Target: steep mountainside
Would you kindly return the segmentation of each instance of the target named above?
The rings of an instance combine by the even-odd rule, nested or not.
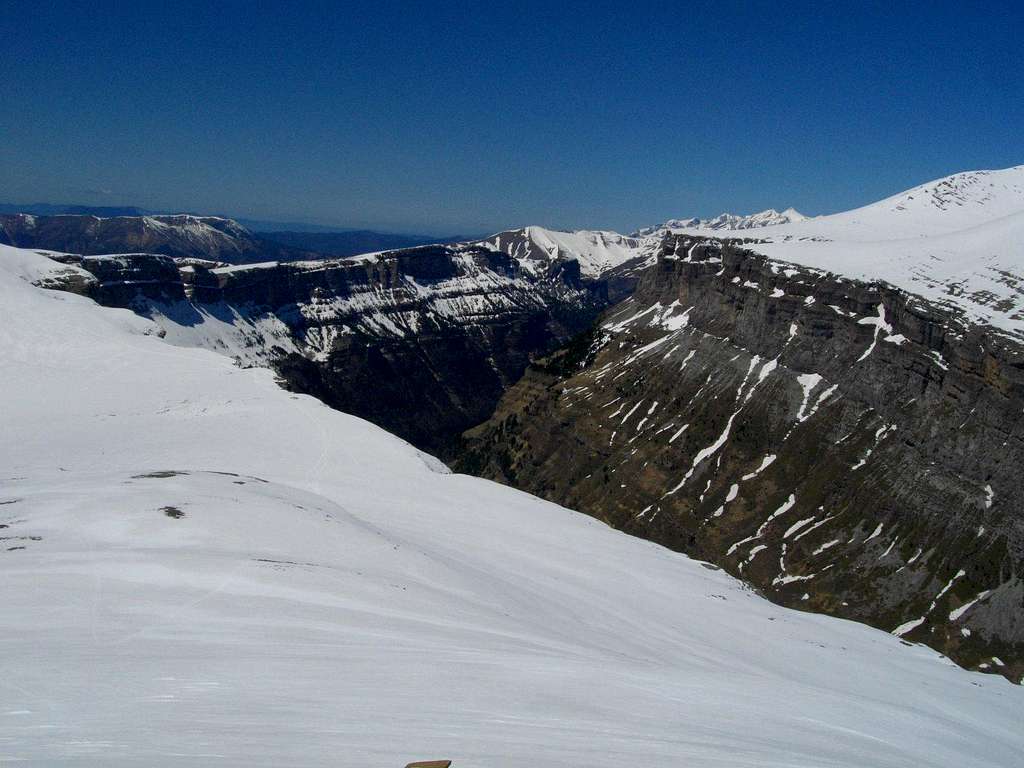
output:
[[[117,253],[146,252],[178,257],[196,257],[231,263],[249,263],[274,259],[289,260],[312,258],[315,253],[260,239],[233,220],[212,216],[172,215],[120,216],[103,218],[91,215],[65,215],[37,216],[25,214],[0,215],[0,243],[22,247],[91,255]]]
[[[524,228],[500,232],[478,243],[480,246],[506,253],[528,272],[544,272],[554,262],[575,261],[579,263],[582,276],[586,278],[603,280],[608,284],[611,299],[616,302],[629,295],[635,286],[637,277],[645,268],[653,264],[658,242],[658,238],[629,237],[606,231],[584,231],[564,232],[531,226]]]
[[[192,259],[174,259],[146,254],[63,258],[84,268],[94,279],[82,284],[78,277],[68,286],[108,306],[127,307],[159,322],[168,341],[185,346],[202,346],[224,353],[250,365],[274,365],[289,387],[316,396],[340,410],[367,418],[422,448],[444,454],[460,432],[488,418],[503,392],[520,377],[532,355],[547,353],[588,327],[608,303],[605,283],[581,278],[578,261],[559,259],[529,271],[497,249],[465,245],[417,247],[358,259],[228,266]]]
[[[606,232],[555,232],[534,227],[500,233],[480,243],[409,249],[344,260],[235,266],[146,255],[73,257],[65,287],[152,318],[170,343],[216,349],[246,364],[274,365],[289,387],[374,422],[459,466],[571,504],[624,529],[719,562],[783,602],[861,620],[946,651],[961,663],[1019,679],[1024,672],[1024,587],[1018,579],[1023,537],[1019,489],[1022,354],[1021,245],[1024,241],[1024,169],[951,176],[846,214],[734,233],[700,229],[634,239]],[[615,310],[603,331],[591,327],[599,312],[632,292],[640,279],[639,291]],[[569,343],[516,384],[531,361]],[[484,421],[463,445],[458,434]]]
[[[750,765],[773,767],[1010,766],[1024,750],[1021,689],[954,668],[934,653],[863,626],[780,609],[714,568],[609,529],[581,515],[482,480],[449,474],[437,462],[369,424],[278,388],[266,370],[242,370],[207,350],[172,347],[151,321],[68,294],[41,290],[30,283],[91,282],[91,273],[0,246],[0,400],[4,405],[0,490],[0,611],[3,760],[17,764],[77,766],[400,766],[413,759],[447,756],[458,766],[611,766]]]
[[[457,468],[491,477],[591,514],[624,530],[719,564],[781,603],[867,622],[940,649],[964,665],[1021,679],[1024,674],[1024,518],[1020,500],[1024,495],[1024,348],[1018,339],[970,322],[954,307],[925,301],[889,284],[851,280],[831,273],[779,262],[723,243],[681,234],[665,238],[656,267],[645,274],[635,295],[611,311],[602,327],[532,371],[507,394],[493,419],[471,432]]]

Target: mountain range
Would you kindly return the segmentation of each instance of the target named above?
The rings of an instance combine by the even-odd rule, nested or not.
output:
[[[745,230],[801,222],[808,218],[791,207],[781,212],[771,209],[752,214],[742,215],[724,213],[712,218],[704,219],[699,218],[671,219],[660,225],[643,228],[634,233],[634,236],[639,237],[680,229],[729,230]]]
[[[1018,720],[1024,664],[1022,481],[1024,431],[1024,166],[944,177],[854,211],[807,219],[793,211],[670,222],[628,236],[606,231],[562,232],[531,226],[457,243],[420,245],[340,258],[291,250],[255,263],[259,239],[233,221],[211,217],[83,217],[72,226],[6,216],[0,253],[1,402],[16,404],[6,415],[0,507],[5,563],[3,753],[44,763],[92,753],[110,764],[180,765],[184,732],[191,761],[222,753],[263,764],[392,764],[419,754],[452,754],[468,763],[597,764],[1012,765],[1024,746]],[[126,700],[142,725],[125,728]]]
[[[298,222],[286,222],[259,220],[247,218],[230,218],[234,229],[246,229],[252,239],[261,240],[307,253],[314,253],[329,256],[346,256],[382,250],[427,244],[463,241],[474,239],[470,236],[435,236],[381,232],[364,229],[348,229]],[[0,203],[0,217],[13,217],[19,214],[35,218],[70,217],[113,219],[155,217],[160,220],[188,217],[207,220],[228,219],[223,216],[207,216],[148,210],[132,206],[95,206],[46,204],[42,203],[25,205]],[[70,232],[63,234],[53,220],[45,239],[46,247],[55,250],[70,250],[84,246],[79,232],[77,240]],[[108,224],[106,247],[122,251],[131,247],[132,241],[126,237],[122,240],[109,239],[110,229]],[[273,246],[263,245],[265,259],[274,255]],[[62,224],[69,229],[82,228],[81,224],[66,221]],[[148,247],[162,253],[158,241],[150,240]],[[251,248],[241,248],[239,252],[258,253]],[[13,241],[11,235],[7,235],[6,241]],[[64,243],[74,247],[65,248]]]

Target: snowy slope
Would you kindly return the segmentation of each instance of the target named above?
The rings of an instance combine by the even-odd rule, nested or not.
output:
[[[74,294],[44,291],[29,284],[55,265],[34,253],[0,247],[0,353],[3,357],[0,507],[0,680],[0,761],[82,766],[399,766],[414,758],[450,757],[457,766],[916,766],[1014,766],[1024,748],[1023,691],[1003,680],[964,672],[929,651],[864,626],[785,610],[766,602],[723,573],[501,485],[446,473],[438,463],[367,423],[279,389],[265,369],[241,369],[210,351],[172,346],[153,334],[154,324],[127,311],[104,309]]]
[[[543,271],[551,264],[559,261],[574,260],[579,262],[582,276],[590,278],[598,278],[610,270],[637,259],[651,256],[658,241],[650,238],[628,237],[611,231],[592,231],[584,230],[565,232],[534,226],[529,226],[521,229],[504,231],[491,236],[477,244],[506,253],[518,261],[523,268],[531,272]]]
[[[1003,170],[967,172],[936,180],[856,210],[761,229],[745,234],[762,242],[747,246],[772,258],[822,269],[853,278],[883,281],[966,313],[967,317],[1019,335],[1024,333],[1024,165]],[[722,232],[697,228],[682,228],[693,234],[722,237]]]
[[[747,215],[724,213],[708,219],[693,218],[683,219],[671,219],[658,226],[648,227],[638,230],[633,236],[642,237],[671,230],[690,229],[727,230],[744,230],[802,221],[808,218],[791,207],[779,212],[774,209],[770,209]]]

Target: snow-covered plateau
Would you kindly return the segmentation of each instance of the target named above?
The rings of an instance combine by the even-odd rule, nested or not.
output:
[[[713,238],[736,237],[753,239],[744,246],[778,260],[821,269],[850,278],[884,282],[962,312],[969,321],[984,323],[1019,336],[1024,335],[1024,165],[1001,170],[963,172],[927,183],[872,204],[854,210],[734,233],[703,227],[686,226],[672,230]]]
[[[588,517],[499,485],[449,472],[440,463],[370,424],[282,390],[264,368],[243,369],[212,351],[175,346],[160,338],[157,325],[126,310],[104,308],[81,296],[40,288],[54,271],[76,271],[34,252],[0,246],[0,434],[0,762],[44,766],[402,766],[409,760],[442,757],[470,766],[1013,766],[1024,752],[1024,691],[1003,679],[966,672],[933,651],[863,625],[779,608],[715,568],[613,530]]]

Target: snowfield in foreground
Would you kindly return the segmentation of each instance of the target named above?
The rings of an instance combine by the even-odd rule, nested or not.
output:
[[[238,368],[214,352],[172,346],[154,336],[151,322],[67,293],[44,291],[27,282],[59,266],[33,253],[0,247],[0,421],[0,762],[53,766],[403,766],[407,760],[447,756],[456,766],[1013,766],[1024,752],[1024,691],[1000,678],[964,672],[927,649],[860,625],[783,609],[766,602],[725,574],[567,510],[490,482],[449,474],[435,461],[369,424],[278,388],[267,370]]]

